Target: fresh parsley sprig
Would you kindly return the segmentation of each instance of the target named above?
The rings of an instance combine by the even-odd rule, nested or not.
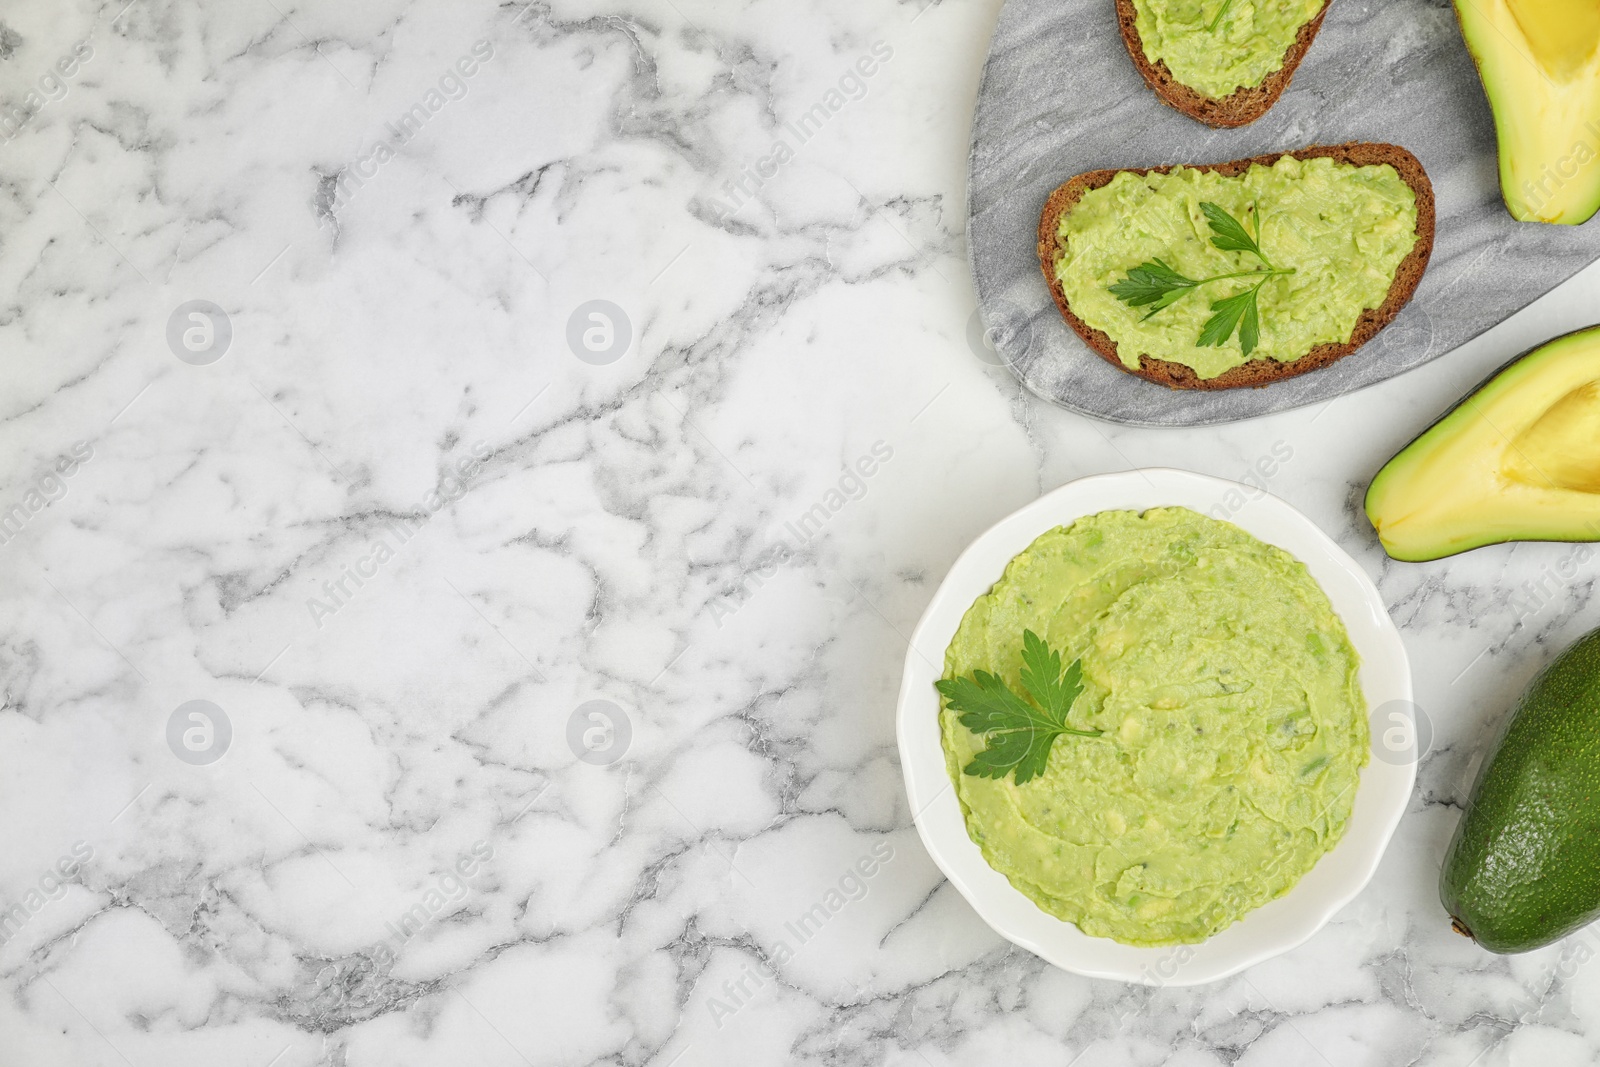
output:
[[[1217,204],[1203,201],[1199,206],[1213,232],[1212,244],[1223,251],[1244,251],[1253,254],[1269,269],[1276,269],[1260,249],[1257,237],[1249,233],[1241,222]]]
[[[1210,307],[1213,313],[1203,326],[1197,344],[1204,346],[1219,346],[1226,343],[1238,329],[1243,354],[1249,357],[1259,342],[1260,319],[1257,295],[1269,277],[1294,273],[1294,268],[1278,269],[1261,250],[1259,243],[1259,221],[1256,235],[1252,235],[1239,220],[1215,203],[1203,202],[1199,205],[1212,231],[1211,243],[1220,250],[1246,252],[1264,264],[1260,269],[1219,274],[1201,279],[1188,278],[1157,257],[1130,270],[1125,278],[1109,287],[1111,293],[1131,307],[1150,307],[1144,318],[1149,318],[1193,290],[1213,282],[1242,278],[1260,278],[1251,288],[1213,302]]]
[[[1015,784],[1022,785],[1043,772],[1056,736],[1102,737],[1102,731],[1069,727],[1065,721],[1074,701],[1082,691],[1081,660],[1076,660],[1063,671],[1060,653],[1049,648],[1031,629],[1024,632],[1020,680],[1034,704],[1012,690],[998,675],[977,669],[971,676],[936,681],[936,687],[967,729],[985,736],[986,747],[964,768],[963,774],[997,779],[1013,773]]]

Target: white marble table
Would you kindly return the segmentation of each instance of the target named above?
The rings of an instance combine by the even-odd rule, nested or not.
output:
[[[1434,886],[1471,757],[1516,692],[1558,648],[1597,622],[1594,561],[1557,580],[1566,545],[1502,546],[1426,567],[1385,562],[1357,503],[1381,461],[1489,369],[1531,342],[1590,320],[1600,289],[1594,270],[1461,352],[1330,405],[1201,431],[1114,428],[1041,405],[976,345],[961,226],[967,123],[996,0],[917,2],[342,3],[27,2],[0,11],[0,286],[0,485],[4,708],[0,715],[0,1064],[112,1067],[496,1064],[1559,1064],[1593,1062],[1600,1039],[1598,937],[1514,959],[1493,958],[1448,931]],[[1403,628],[1435,736],[1409,813],[1373,886],[1303,948],[1213,987],[1154,990],[1080,980],[1000,941],[941,879],[910,829],[890,723],[905,637],[951,560],[976,532],[1044,490],[1085,474],[1159,463],[1235,478],[1287,450],[1266,487],[1306,511],[1370,569]],[[610,324],[585,318],[595,300],[615,305]]]

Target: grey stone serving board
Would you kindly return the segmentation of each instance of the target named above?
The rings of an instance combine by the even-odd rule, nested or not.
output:
[[[1112,0],[1007,0],[998,19],[980,84],[969,165],[968,240],[980,312],[998,353],[1032,392],[1063,407],[1110,421],[1148,425],[1199,425],[1229,422],[1322,401],[1392,377],[1448,352],[1561,283],[1600,255],[1600,219],[1581,227],[1516,223],[1500,200],[1492,118],[1448,0],[1334,0],[1321,31],[1284,95],[1267,115],[1241,130],[1213,130],[1162,104],[1135,70],[1120,37]],[[1061,318],[1046,288],[1035,253],[1038,216],[1050,191],[1076,174],[1100,168],[1217,162],[1342,141],[1387,141],[1406,147],[1422,160],[1437,196],[1437,236],[1430,266],[1411,304],[1373,342],[1326,368],[1260,387],[1208,392],[1171,390],[1124,373],[1092,352]]]

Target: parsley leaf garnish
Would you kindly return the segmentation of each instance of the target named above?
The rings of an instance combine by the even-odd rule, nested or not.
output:
[[[1163,261],[1158,258],[1131,270],[1125,280],[1111,286],[1109,291],[1131,306],[1141,306],[1155,301],[1178,289],[1191,288],[1199,283],[1180,274]]]
[[[998,675],[977,669],[971,676],[940,680],[934,684],[952,709],[960,712],[959,721],[972,732],[985,735],[986,749],[976,754],[962,773],[978,777],[1003,778],[1010,772],[1019,786],[1044,772],[1053,741],[1060,735],[1100,737],[1103,731],[1068,727],[1066,717],[1082,688],[1081,660],[1076,660],[1063,671],[1060,653],[1051,649],[1030,629],[1024,633],[1020,680],[1034,704],[1012,690]]]
[[[1252,293],[1243,315],[1239,332],[1242,354],[1248,357],[1253,352],[1259,341],[1260,320],[1256,295],[1259,291],[1260,285],[1250,292]]]
[[[1131,306],[1154,305],[1144,318],[1149,317],[1170,304],[1193,288],[1202,283],[1182,275],[1158,258],[1133,269],[1124,280],[1109,287],[1109,291]]]
[[[1129,271],[1125,279],[1110,286],[1108,291],[1130,306],[1152,306],[1143,318],[1148,318],[1194,289],[1215,281],[1251,277],[1260,279],[1253,287],[1210,304],[1213,314],[1203,326],[1197,344],[1201,346],[1222,346],[1238,331],[1243,355],[1249,357],[1259,342],[1260,322],[1257,295],[1267,279],[1276,275],[1293,274],[1295,269],[1277,269],[1260,249],[1258,222],[1255,236],[1235,217],[1214,202],[1201,202],[1199,206],[1212,232],[1211,242],[1218,250],[1244,252],[1253,256],[1263,264],[1263,269],[1220,274],[1197,280],[1186,277],[1159,258],[1143,263]]]
[[[1226,251],[1244,251],[1254,255],[1270,268],[1271,264],[1262,253],[1256,238],[1247,231],[1241,222],[1217,204],[1203,201],[1199,206],[1213,232],[1212,244],[1219,249]]]
[[[1259,283],[1256,287],[1212,303],[1211,308],[1214,313],[1203,326],[1197,344],[1201,346],[1219,346],[1225,343],[1248,315],[1251,327],[1248,332],[1241,330],[1241,349],[1247,357],[1256,345],[1258,326],[1258,311],[1256,297],[1259,287]]]

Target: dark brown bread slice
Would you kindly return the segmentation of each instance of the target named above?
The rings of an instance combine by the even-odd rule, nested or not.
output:
[[[1282,64],[1258,86],[1241,88],[1221,99],[1210,98],[1176,80],[1164,62],[1152,63],[1146,55],[1136,24],[1136,11],[1132,0],[1114,0],[1123,40],[1136,68],[1159,98],[1177,110],[1213,127],[1228,128],[1246,125],[1261,117],[1273,106],[1289,84],[1295,71],[1316,37],[1332,0],[1327,0],[1314,18],[1301,27]]]
[[[1264,358],[1252,359],[1212,379],[1202,379],[1184,364],[1141,355],[1138,370],[1125,367],[1118,354],[1116,344],[1102,331],[1089,326],[1073,313],[1054,273],[1059,218],[1073,207],[1086,191],[1107,185],[1122,170],[1106,169],[1078,175],[1054,190],[1046,202],[1039,225],[1037,251],[1046,282],[1063,317],[1093,350],[1118,368],[1156,383],[1180,389],[1210,390],[1263,385],[1324,367],[1360,348],[1390,322],[1410,300],[1425,271],[1433,247],[1435,231],[1435,206],[1432,185],[1421,163],[1408,150],[1392,144],[1355,142],[1329,146],[1314,146],[1288,153],[1270,154],[1213,165],[1192,165],[1190,169],[1210,171],[1229,177],[1241,175],[1253,164],[1270,165],[1286,155],[1302,160],[1325,157],[1356,166],[1390,164],[1416,195],[1416,244],[1398,266],[1385,301],[1377,308],[1363,311],[1347,343],[1323,343],[1292,363]],[[1170,172],[1174,166],[1128,170],[1139,175]]]

